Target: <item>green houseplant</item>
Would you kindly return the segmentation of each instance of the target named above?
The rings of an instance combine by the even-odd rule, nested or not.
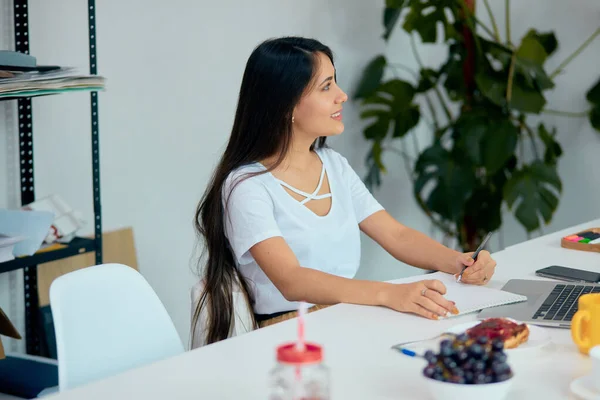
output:
[[[361,117],[369,122],[363,132],[370,145],[366,160],[368,171],[364,181],[371,189],[380,185],[386,168],[382,160],[383,152],[392,151],[403,157],[413,184],[414,196],[418,205],[445,235],[456,239],[460,247],[466,251],[475,248],[486,233],[499,229],[502,223],[502,207],[505,203],[528,233],[539,229],[542,221],[549,223],[557,207],[562,186],[557,170],[557,163],[563,151],[555,138],[556,130],[541,123],[531,127],[528,117],[548,111],[544,92],[555,86],[553,80],[600,32],[600,27],[551,74],[544,69],[545,62],[557,50],[558,42],[553,32],[541,32],[531,29],[516,44],[511,41],[509,16],[511,4],[506,0],[506,34],[501,37],[487,0],[483,2],[490,16],[492,30],[476,17],[474,0],[386,0],[383,15],[384,34],[383,39],[387,41],[396,25],[401,24],[403,31],[411,35],[411,42],[420,70],[414,73],[414,83],[396,78],[384,79],[386,69],[404,66],[390,63],[383,54],[375,57],[366,66],[353,98],[360,102]],[[428,118],[433,142],[414,159],[394,146],[395,141],[415,132],[415,128],[422,118]],[[444,42],[447,49],[447,58],[438,69],[426,67],[420,62],[413,35],[418,35],[424,44]],[[585,94],[592,108],[575,116],[587,117],[595,129],[600,131],[600,80]],[[441,24],[443,37],[438,38],[438,28]],[[523,149],[526,144],[532,150],[526,153]]]

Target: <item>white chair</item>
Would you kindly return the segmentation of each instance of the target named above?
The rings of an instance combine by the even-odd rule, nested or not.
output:
[[[234,323],[232,324],[228,338],[240,335],[254,330],[252,313],[253,313],[251,306],[248,302],[237,280],[233,285],[233,289]],[[206,308],[202,309],[195,324],[194,317],[195,310],[204,288],[204,280],[200,280],[192,287],[191,294],[191,331],[190,338],[191,340],[190,349],[201,347],[206,345],[206,335],[208,315]]]
[[[89,267],[66,274],[54,280],[50,288],[50,303],[54,321],[57,351],[59,382],[59,390],[63,391],[78,386],[179,354],[184,353],[184,346],[163,304],[148,283],[138,271],[121,264],[105,264]]]

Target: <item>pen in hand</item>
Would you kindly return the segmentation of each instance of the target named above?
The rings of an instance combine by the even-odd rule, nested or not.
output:
[[[491,236],[493,232],[489,232],[484,238],[472,256],[473,260],[477,260],[478,255],[485,245]],[[467,267],[468,266],[464,265],[457,279],[457,282],[461,282],[463,274]]]

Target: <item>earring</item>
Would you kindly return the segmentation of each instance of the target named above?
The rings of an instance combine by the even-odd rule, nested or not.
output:
[[[294,123],[294,116],[292,116],[292,123]]]

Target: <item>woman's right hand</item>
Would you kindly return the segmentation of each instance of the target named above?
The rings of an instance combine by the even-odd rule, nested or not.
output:
[[[438,319],[440,316],[445,317],[451,314],[458,314],[458,310],[453,302],[446,299],[442,296],[446,293],[446,287],[440,280],[424,280],[412,283],[404,284],[390,284],[386,287],[383,299],[383,305],[396,311],[413,313],[431,319]]]

